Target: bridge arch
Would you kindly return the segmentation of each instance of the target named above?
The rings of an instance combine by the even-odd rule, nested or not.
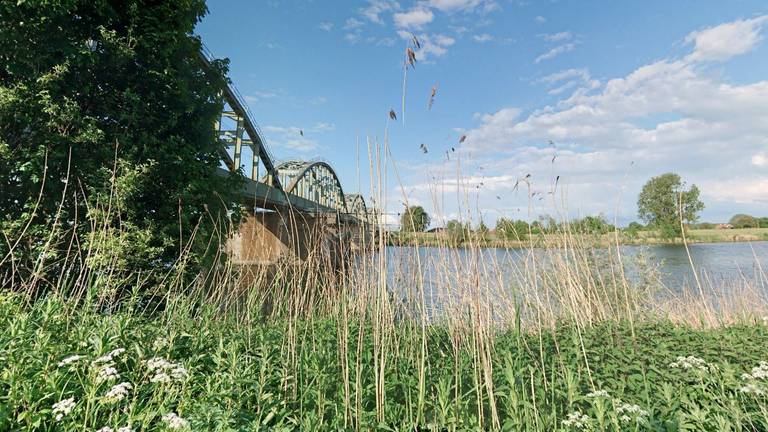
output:
[[[344,193],[343,188],[335,171],[328,163],[321,161],[307,161],[293,160],[284,162],[277,166],[277,170],[280,181],[284,188],[285,192],[293,194],[336,210],[342,213],[349,213],[346,197]]]

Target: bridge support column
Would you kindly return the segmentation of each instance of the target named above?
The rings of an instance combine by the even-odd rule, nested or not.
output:
[[[311,260],[320,264],[338,267],[349,252],[348,236],[339,223],[336,214],[326,214],[312,215],[289,210],[252,213],[245,216],[238,231],[228,242],[227,249],[233,263],[240,265],[270,265],[279,263],[300,264]]]

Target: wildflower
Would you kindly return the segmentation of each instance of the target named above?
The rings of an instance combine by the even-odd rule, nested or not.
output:
[[[104,402],[109,403],[115,403],[125,398],[133,387],[129,382],[124,382],[114,386],[105,394],[103,398]]]
[[[567,415],[567,419],[562,421],[562,425],[569,427],[573,427],[577,429],[584,429],[588,426],[589,422],[589,417],[583,414],[577,410]]]
[[[113,361],[113,359],[126,351],[124,348],[117,348],[93,361],[93,364],[96,365],[102,363],[108,363]]]
[[[160,371],[161,372],[158,372],[150,378],[150,382],[168,383],[172,381],[172,379],[169,375],[164,372]]]
[[[637,405],[624,403],[617,407],[617,412],[620,414],[626,413],[635,415],[638,417],[646,417],[650,414]]]
[[[170,412],[162,416],[163,421],[167,423],[168,427],[171,429],[186,429],[189,425],[188,421],[183,418],[179,416],[174,412]]]
[[[627,415],[623,415],[618,419],[623,423],[628,423],[633,419]]]
[[[188,372],[186,368],[179,363],[173,363],[159,357],[155,357],[144,362],[151,373],[152,371],[154,374],[150,379],[151,382],[156,382],[167,383],[173,381],[182,381],[188,377]]]
[[[83,356],[77,355],[73,355],[68,357],[67,357],[62,360],[58,363],[58,367],[62,367],[73,364],[79,361],[82,357]]]
[[[110,427],[108,425],[97,430],[97,432],[114,432],[114,430]]]
[[[690,369],[695,369],[703,371],[707,370],[709,366],[703,359],[692,356],[678,356],[675,362],[670,363],[669,366],[673,368],[678,368],[687,370]]]
[[[171,377],[175,379],[176,380],[182,380],[186,378],[187,378],[188,374],[187,370],[182,366],[178,364],[176,364],[173,369],[171,369],[170,373]]]
[[[603,397],[601,398],[606,398],[610,397],[608,392],[605,390],[596,390],[587,394],[586,397],[593,398],[598,398]]]
[[[104,365],[98,370],[96,377],[96,382],[101,383],[107,381],[115,380],[121,378],[117,370],[112,363]]]
[[[752,368],[751,374],[743,374],[742,377],[744,379],[749,379],[762,380],[768,378],[768,362],[760,361],[759,366]]]
[[[145,361],[146,366],[150,371],[154,371],[160,369],[166,369],[171,367],[171,363],[164,359],[159,357],[155,357]]]
[[[124,426],[117,429],[117,432],[133,432],[133,429],[129,426]]]
[[[765,393],[764,390],[753,383],[748,383],[740,388],[739,390],[741,393],[758,395],[762,395]]]
[[[167,338],[162,337],[158,337],[153,343],[153,347],[155,350],[159,350],[169,345],[169,342]]]
[[[52,413],[56,414],[55,419],[56,421],[60,421],[63,417],[69,414],[74,408],[76,404],[73,396],[69,398],[62,400],[56,403],[52,407]]]

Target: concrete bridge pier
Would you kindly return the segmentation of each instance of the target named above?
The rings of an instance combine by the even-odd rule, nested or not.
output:
[[[308,214],[294,210],[279,210],[270,212],[252,212],[245,216],[238,231],[228,242],[228,251],[233,264],[246,265],[302,264],[310,261],[317,264],[339,269],[352,252],[360,249],[366,241],[366,236],[361,225],[342,221],[337,213]]]

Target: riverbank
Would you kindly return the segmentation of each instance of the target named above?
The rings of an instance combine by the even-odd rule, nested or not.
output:
[[[463,240],[452,239],[445,233],[407,233],[393,232],[389,234],[387,241],[389,246],[469,247],[510,248],[543,247],[558,247],[565,242],[578,241],[603,246],[616,245],[675,245],[684,243],[683,238],[667,239],[659,237],[655,231],[639,231],[631,235],[625,232],[609,233],[599,235],[551,234],[534,234],[523,240],[512,240],[500,238],[492,233],[481,234],[477,233],[472,233]],[[690,243],[720,243],[737,242],[768,241],[768,228],[749,228],[747,229],[699,229],[687,231],[685,242]]]
[[[695,328],[662,320],[606,322],[585,325],[563,320],[550,330],[523,332],[510,329],[492,333],[433,326],[422,332],[420,326],[405,321],[391,326],[337,316],[310,320],[227,320],[209,311],[192,315],[187,308],[172,308],[152,316],[129,308],[107,312],[93,304],[77,307],[54,295],[29,304],[21,295],[0,293],[0,395],[0,430],[102,430],[127,426],[135,430],[168,430],[173,423],[181,430],[322,430],[583,430],[765,430],[768,426],[765,375],[768,369],[768,328],[758,319],[715,328]]]

